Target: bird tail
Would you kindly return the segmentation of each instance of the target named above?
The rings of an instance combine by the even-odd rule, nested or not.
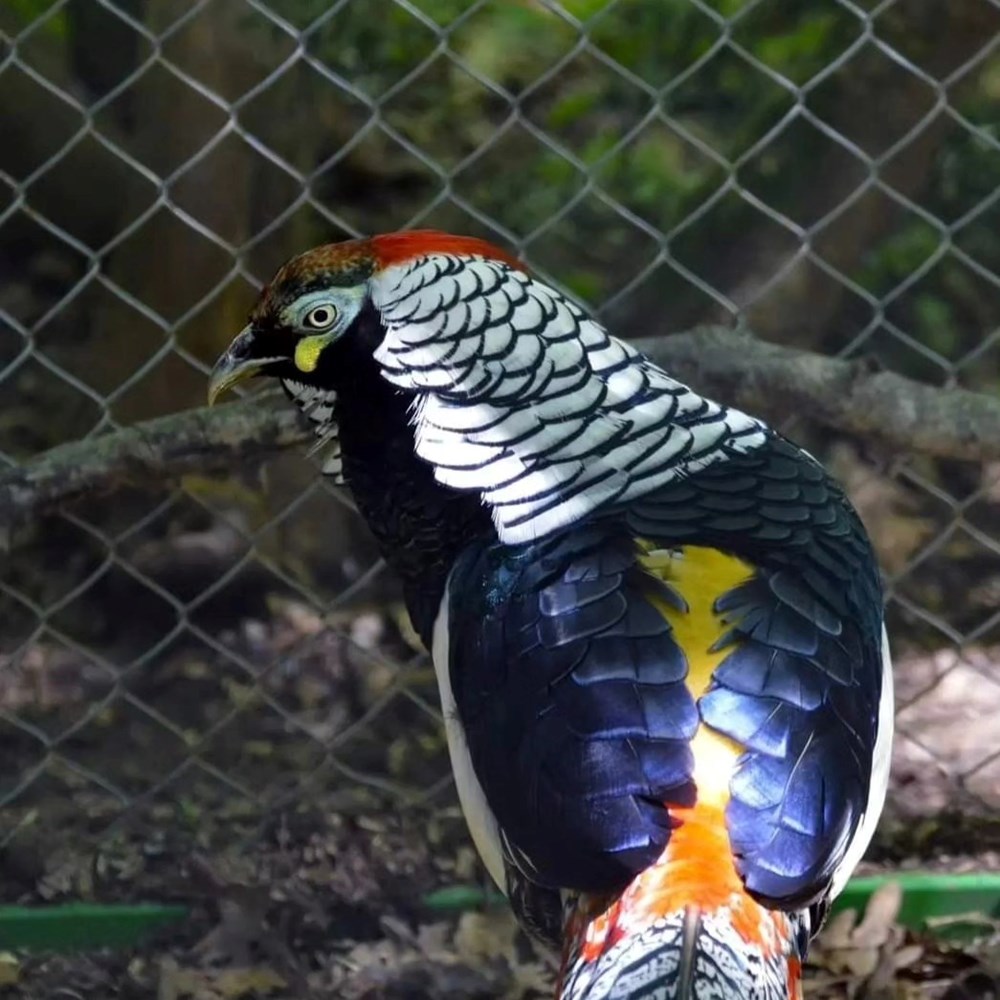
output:
[[[809,932],[807,912],[786,913],[766,908],[747,894],[734,867],[722,809],[702,805],[671,811],[678,824],[660,860],[637,876],[621,894],[611,900],[581,896],[568,908],[563,963],[557,998],[566,1000],[801,1000],[801,947]]]

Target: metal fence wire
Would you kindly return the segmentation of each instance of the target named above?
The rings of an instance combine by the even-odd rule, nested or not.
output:
[[[939,387],[995,391],[1000,379],[1000,51],[1000,5],[992,0],[795,0],[521,0],[5,0],[0,7],[0,458],[13,467],[56,445],[203,404],[208,366],[240,326],[255,292],[284,258],[319,242],[419,225],[475,233],[512,247],[542,274],[588,304],[621,336],[671,334],[702,322],[745,323],[761,337],[823,353],[863,357]],[[157,489],[129,487],[20,524],[7,539],[0,585],[0,844],[45,832],[78,844],[106,843],[130,825],[225,838],[241,823],[303,808],[446,807],[453,795],[432,675],[362,523],[300,452],[221,476],[190,476]],[[885,571],[900,693],[891,812],[903,817],[1000,805],[1000,470],[995,465],[894,454],[799,421],[789,428],[844,480],[871,529]]]

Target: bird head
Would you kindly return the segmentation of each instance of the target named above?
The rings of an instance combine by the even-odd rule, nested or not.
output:
[[[384,331],[372,302],[373,289],[380,276],[389,269],[429,254],[443,254],[499,260],[517,267],[517,262],[505,252],[480,239],[429,231],[412,231],[319,246],[286,262],[262,291],[245,326],[213,368],[208,393],[210,404],[237,384],[255,376],[270,376],[301,385],[331,388],[352,374],[337,366],[346,352],[335,347],[341,342],[361,340],[370,351],[374,351]]]
[[[412,453],[446,489],[480,497],[504,542],[517,543],[537,539],[607,506],[640,496],[677,477],[762,444],[766,430],[759,421],[704,399],[611,335],[578,304],[534,276],[509,254],[477,238],[416,230],[319,247],[286,263],[263,291],[247,325],[216,364],[209,387],[210,402],[238,382],[255,375],[275,376],[316,426],[323,441],[338,434],[348,463],[356,469],[381,463],[371,442],[406,438]],[[354,449],[360,435],[366,435],[366,447]]]

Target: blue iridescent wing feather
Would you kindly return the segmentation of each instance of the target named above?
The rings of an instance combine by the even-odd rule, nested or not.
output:
[[[881,681],[881,598],[874,558],[855,512],[819,465],[776,435],[764,447],[701,470],[619,510],[540,542],[517,546],[483,543],[465,552],[450,583],[451,679],[474,767],[500,825],[538,883],[590,891],[614,890],[658,857],[671,833],[668,806],[690,804],[696,794],[689,742],[701,720],[745,747],[732,782],[727,822],[738,869],[752,893],[791,906],[821,897],[867,805]],[[639,566],[637,536],[663,546],[708,545],[736,555],[757,569],[749,579],[720,596],[715,607],[728,628],[717,645],[726,654],[698,705],[685,685],[686,657],[655,602],[680,600]]]
[[[697,489],[677,502],[667,490],[631,507],[626,517],[637,531],[670,538],[677,544],[713,545],[738,553],[757,567],[756,577],[719,598],[716,608],[731,627],[724,642],[732,647],[698,705],[704,722],[746,747],[732,784],[727,819],[737,865],[750,891],[788,906],[817,898],[826,889],[867,807],[882,681],[882,597],[875,558],[857,514],[823,469],[786,440],[774,435],[765,447],[702,471],[688,483]],[[720,500],[736,496],[754,500],[735,517]]]
[[[662,803],[691,804],[694,795],[690,741],[699,723],[695,703],[684,684],[685,661],[668,624],[649,600],[657,585],[639,568],[633,540],[620,524],[609,522],[578,529],[548,541],[515,548],[488,543],[468,550],[452,575],[450,610],[453,690],[476,773],[506,836],[530,862],[539,883],[596,892],[616,889],[658,856],[669,835],[669,818]]]

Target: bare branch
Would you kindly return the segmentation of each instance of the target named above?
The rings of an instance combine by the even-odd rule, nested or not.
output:
[[[898,453],[920,453],[943,458],[979,461],[1000,459],[1000,399],[978,392],[954,388],[944,389],[920,383],[892,372],[875,370],[866,361],[850,361],[781,346],[724,328],[706,327],[665,338],[632,341],[673,375],[708,395],[769,419],[803,416],[830,428],[869,440]]]
[[[124,486],[160,486],[187,473],[231,468],[251,460],[258,460],[310,439],[312,434],[294,407],[255,400],[209,409],[190,410],[151,420],[105,435],[66,443],[42,454],[19,467],[0,473],[0,536],[19,521],[51,511],[86,496],[106,494]]]
[[[838,431],[871,440],[890,450],[966,460],[1000,460],[1000,401],[982,393],[924,385],[890,372],[876,371],[862,362],[841,360],[761,341],[748,334],[711,326],[668,337],[639,340],[633,342],[674,375],[711,396],[772,419],[799,414]],[[18,522],[51,511],[80,498],[111,492],[124,485],[158,487],[188,472],[226,469],[264,457],[311,439],[311,431],[292,406],[258,400],[215,408],[192,410],[153,420],[111,434],[61,445],[19,467],[0,474],[0,534]]]

